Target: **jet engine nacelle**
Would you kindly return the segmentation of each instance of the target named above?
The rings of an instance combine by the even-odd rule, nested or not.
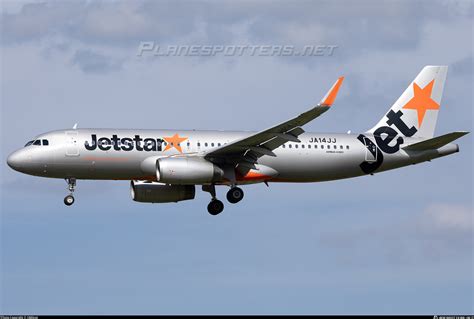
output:
[[[194,199],[195,195],[195,185],[168,185],[160,183],[154,182],[135,181],[131,181],[131,196],[133,200],[138,202],[159,203],[176,202],[186,200]]]
[[[168,184],[179,184],[183,185],[188,184],[206,184],[221,181],[224,175],[224,171],[214,164],[202,158],[196,157],[168,157],[164,158],[159,158],[156,162],[156,171],[157,181]]]

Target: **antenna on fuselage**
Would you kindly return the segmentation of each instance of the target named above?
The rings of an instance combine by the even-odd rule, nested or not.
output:
[[[77,129],[78,123],[75,123],[72,129],[75,130]]]

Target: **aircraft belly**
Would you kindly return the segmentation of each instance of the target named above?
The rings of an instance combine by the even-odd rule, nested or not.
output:
[[[128,156],[118,153],[109,152],[103,153],[95,152],[91,154],[82,154],[76,157],[65,157],[59,161],[48,166],[48,177],[64,178],[69,176],[81,179],[99,179],[120,180],[143,179],[147,179],[151,177],[141,171],[140,164],[142,160],[142,155],[132,156],[136,154],[125,154]]]
[[[318,152],[316,153],[305,152],[289,154],[280,154],[275,157],[264,156],[259,162],[273,168],[279,172],[278,177],[273,181],[308,182],[324,181],[359,176],[364,174],[360,169],[359,165],[364,159],[365,154],[362,148],[347,152],[335,153]]]

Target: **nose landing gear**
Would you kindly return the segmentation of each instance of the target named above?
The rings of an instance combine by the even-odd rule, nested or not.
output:
[[[64,198],[64,203],[65,205],[70,206],[74,203],[75,199],[74,198],[73,193],[75,189],[76,183],[76,179],[74,178],[67,178],[66,181],[68,184],[68,189],[70,192],[71,193]]]

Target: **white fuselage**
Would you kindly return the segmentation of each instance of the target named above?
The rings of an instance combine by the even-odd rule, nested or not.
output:
[[[47,140],[47,145],[31,145],[19,150],[10,156],[9,163],[15,169],[28,174],[46,177],[59,178],[126,180],[156,180],[156,160],[163,157],[176,156],[197,156],[231,142],[255,134],[251,132],[237,132],[182,130],[132,130],[110,129],[79,129],[55,131],[38,136],[35,140]],[[313,133],[305,133],[299,136],[300,142],[288,142],[273,151],[276,156],[262,156],[259,161],[261,176],[240,176],[237,180],[237,184],[260,182],[316,182],[347,178],[378,172],[421,162],[456,152],[459,148],[454,144],[449,144],[440,149],[415,152],[407,152],[402,149],[403,145],[413,143],[416,139],[406,138],[398,151],[389,155],[380,151],[373,136],[366,133],[362,135]],[[179,143],[168,142],[173,135],[180,138]],[[266,169],[271,170],[272,174],[266,174]]]

